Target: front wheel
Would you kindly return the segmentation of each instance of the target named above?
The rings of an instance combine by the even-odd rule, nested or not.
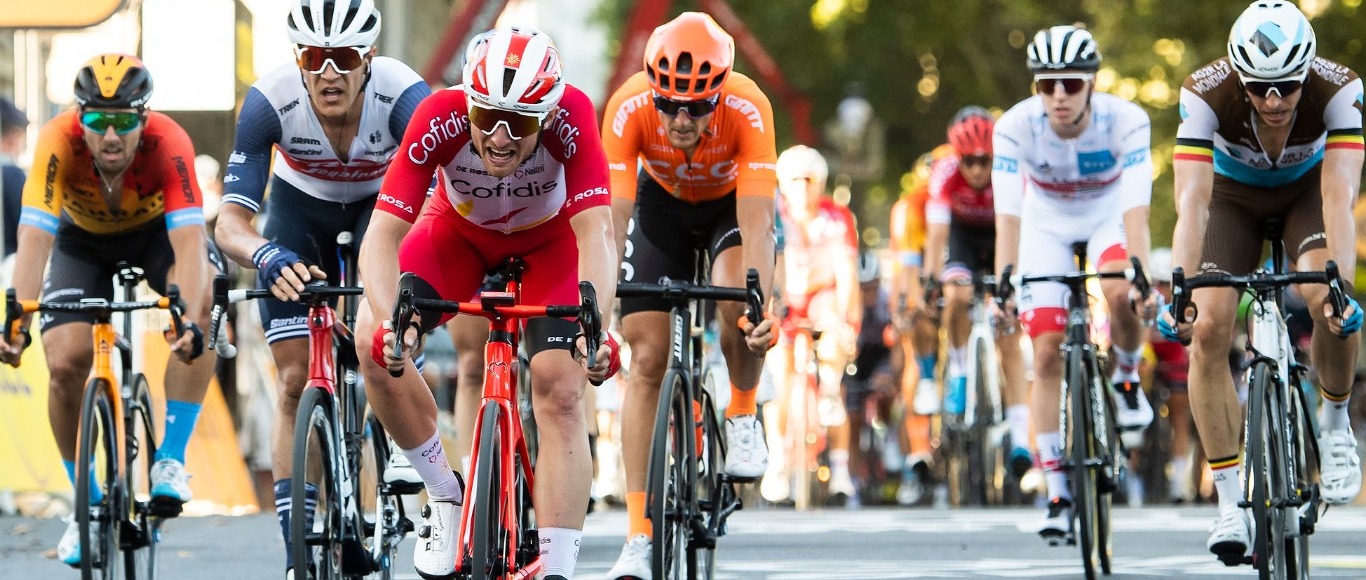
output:
[[[119,576],[121,523],[128,514],[128,501],[119,478],[119,459],[117,441],[119,434],[115,412],[118,402],[111,399],[112,389],[105,379],[93,378],[86,384],[81,408],[76,469],[75,515],[80,535],[80,567],[83,580],[112,580]]]
[[[693,445],[695,431],[692,410],[687,393],[687,383],[683,375],[674,369],[666,373],[662,384],[653,435],[647,475],[647,516],[652,524],[652,574],[656,580],[686,578],[685,560],[682,556],[687,549],[690,537],[688,526],[692,511],[690,503],[691,484],[695,468]]]
[[[469,575],[470,580],[481,580],[501,578],[507,569],[509,546],[508,533],[504,525],[504,507],[506,502],[503,479],[505,455],[501,410],[497,403],[492,401],[485,403],[479,414],[479,442],[473,472],[474,484],[470,501],[472,501],[473,533]]]
[[[1084,358],[1077,351],[1066,354],[1067,365],[1068,435],[1068,461],[1076,521],[1075,534],[1081,553],[1086,580],[1094,580],[1102,570],[1100,553],[1103,549],[1101,538],[1099,515],[1100,492],[1097,479],[1098,468],[1092,465],[1097,455],[1097,447],[1094,439],[1092,405],[1090,387],[1092,380]]]
[[[295,578],[315,578],[319,580],[333,580],[342,578],[342,498],[337,484],[339,451],[336,447],[333,401],[329,393],[320,388],[306,387],[300,399],[296,421],[293,449],[293,465],[289,548],[291,552]]]
[[[1279,481],[1277,437],[1273,431],[1276,427],[1275,396],[1276,383],[1272,366],[1264,362],[1255,362],[1252,369],[1248,397],[1248,409],[1246,429],[1246,465],[1244,470],[1246,498],[1251,508],[1252,522],[1252,558],[1260,579],[1284,578],[1286,570],[1283,533],[1283,510],[1273,506],[1282,497],[1283,483]]]

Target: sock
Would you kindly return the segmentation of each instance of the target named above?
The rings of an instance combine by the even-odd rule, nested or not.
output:
[[[424,482],[430,501],[453,501],[458,504],[463,502],[463,490],[460,484],[460,480],[456,477],[449,464],[439,437],[439,433],[434,432],[424,443],[415,448],[401,450],[408,459]]]
[[[1320,433],[1327,433],[1331,431],[1342,431],[1350,429],[1349,405],[1350,397],[1350,391],[1343,395],[1333,395],[1320,388],[1322,399],[1319,415],[1319,421]]]
[[[1057,432],[1037,434],[1035,438],[1039,456],[1039,463],[1044,469],[1049,498],[1058,498],[1070,500],[1072,496],[1067,484],[1066,473],[1062,468],[1060,459],[1061,455],[1061,435]]]
[[[933,379],[937,362],[937,355],[932,354],[930,355],[918,356],[917,359],[920,369],[920,377],[923,379]]]
[[[757,393],[757,388],[753,388],[749,390],[741,390],[733,384],[731,386],[731,398],[727,407],[725,414],[727,418],[744,415],[757,415],[757,405],[756,401]]]
[[[967,366],[967,350],[965,346],[963,347],[950,347],[948,350],[949,361],[947,375],[954,377],[966,376]]]
[[[832,481],[841,481],[848,480],[850,475],[848,470],[849,456],[849,451],[842,449],[833,449],[828,451],[828,458],[830,462]]]
[[[155,455],[156,460],[171,458],[184,463],[187,444],[196,424],[201,408],[201,404],[174,400],[168,400],[166,407],[165,429],[162,442]]]
[[[292,553],[290,541],[290,526],[292,507],[292,479],[281,479],[274,482],[274,490],[277,519],[280,525],[285,545],[286,565],[287,570],[292,567]],[[317,486],[312,483],[306,483],[304,512],[305,516],[306,527],[311,527],[316,512],[317,498]]]
[[[1114,346],[1113,351],[1115,355],[1115,363],[1111,379],[1113,383],[1119,383],[1127,381],[1137,384],[1139,380],[1138,369],[1138,365],[1142,354],[1142,350],[1126,350]]]
[[[102,489],[95,480],[94,473],[94,464],[91,468],[92,471],[90,479],[90,505],[94,505],[100,503],[104,497]],[[74,491],[76,484],[75,462],[64,460],[62,461]]]
[[[1028,448],[1030,424],[1030,410],[1028,405],[1023,404],[1009,405],[1006,410],[1006,417],[1010,436],[1014,446],[1024,448]]]
[[[640,535],[651,537],[653,532],[651,520],[645,517],[646,492],[628,492],[625,499],[628,516],[628,538]]]
[[[1240,470],[1240,460],[1238,456],[1208,461],[1211,470],[1221,512],[1227,510],[1236,509],[1238,503],[1242,498],[1242,492]]]
[[[1188,457],[1184,455],[1180,455],[1172,458],[1169,464],[1170,475],[1169,480],[1170,489],[1169,494],[1172,499],[1186,499],[1188,483],[1190,480],[1190,461]]]
[[[562,576],[567,580],[572,579],[575,566],[579,555],[582,530],[562,528],[539,528],[540,553],[544,564],[543,573],[545,578],[554,575]]]

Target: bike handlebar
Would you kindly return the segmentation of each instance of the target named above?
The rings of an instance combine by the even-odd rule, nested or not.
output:
[[[102,298],[87,298],[74,302],[47,302],[39,300],[18,300],[14,287],[6,290],[6,300],[4,329],[7,341],[12,342],[23,334],[26,347],[31,338],[26,328],[22,327],[22,317],[26,314],[47,311],[55,311],[93,314],[106,317],[114,313],[124,313],[147,309],[166,309],[171,317],[174,336],[178,338],[184,331],[183,315],[186,307],[177,285],[171,284],[164,295],[156,300],[115,302]],[[21,362],[17,359],[10,363],[13,367],[18,368]]]
[[[1179,323],[1194,321],[1198,316],[1198,306],[1190,300],[1189,294],[1192,289],[1214,287],[1227,287],[1243,290],[1274,290],[1297,284],[1324,284],[1329,286],[1329,301],[1334,317],[1340,317],[1346,308],[1347,300],[1342,288],[1339,269],[1335,261],[1328,260],[1323,271],[1303,271],[1280,273],[1257,272],[1243,275],[1208,273],[1186,278],[1183,267],[1173,269],[1172,292],[1172,309],[1175,320]],[[1186,309],[1191,309],[1191,316],[1186,316]]]
[[[757,270],[750,268],[746,274],[746,288],[740,288],[710,285],[701,285],[688,282],[669,280],[659,284],[643,283],[620,283],[617,289],[617,297],[630,298],[660,298],[673,303],[683,303],[692,299],[743,302],[747,305],[746,316],[751,323],[757,325],[763,320],[763,292],[759,282]]]
[[[270,290],[262,289],[230,289],[227,277],[221,274],[214,277],[212,288],[212,307],[207,349],[216,351],[225,358],[234,358],[237,351],[236,347],[228,342],[222,323],[226,316],[226,306],[248,300],[274,297]],[[302,291],[296,292],[299,296],[298,301],[311,307],[323,304],[334,297],[363,295],[364,289],[360,287],[328,286],[321,280],[308,283]]]

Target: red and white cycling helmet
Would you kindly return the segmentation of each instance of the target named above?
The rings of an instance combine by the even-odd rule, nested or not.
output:
[[[511,27],[491,30],[475,37],[466,49],[463,71],[463,85],[468,98],[483,106],[534,115],[542,119],[558,104],[565,90],[560,57],[549,35],[528,27]]]

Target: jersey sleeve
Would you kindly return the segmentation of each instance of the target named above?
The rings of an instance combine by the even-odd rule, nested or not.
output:
[[[1363,81],[1359,78],[1353,78],[1337,91],[1326,107],[1324,118],[1327,130],[1326,149],[1350,149],[1361,150],[1365,148],[1362,134],[1363,120],[1362,114],[1363,98]]]
[[[432,93],[425,81],[420,81],[406,88],[396,100],[390,112],[388,123],[390,134],[397,136],[404,134],[415,111],[422,101]]]
[[[185,130],[169,118],[154,112],[159,125],[160,141],[157,160],[160,170],[166,225],[168,231],[187,226],[203,226],[205,222],[203,207],[203,198],[195,172],[193,160],[195,156],[192,142]]]
[[[773,197],[777,186],[776,167],[777,152],[775,143],[772,106],[766,95],[756,85],[748,84],[745,90],[723,96],[723,106],[733,107],[741,114],[735,128],[740,134],[736,156],[737,171],[736,192],[737,197]]]
[[[1153,174],[1153,166],[1150,152],[1151,142],[1151,125],[1148,115],[1137,105],[1125,102],[1121,107],[1121,122],[1116,126],[1113,137],[1122,162],[1119,185],[1122,205],[1121,211],[1149,205],[1151,201]]]
[[[588,208],[611,205],[611,196],[609,190],[609,170],[598,129],[596,115],[590,99],[578,89],[570,87],[562,99],[557,117],[542,136],[553,156],[560,158],[564,168],[566,197],[562,211],[568,218]]]
[[[270,169],[270,157],[274,146],[282,137],[282,129],[274,108],[260,90],[254,87],[246,95],[236,126],[233,150],[229,156],[224,176],[224,188],[223,203],[232,203],[246,208],[255,213],[260,211]]]
[[[642,116],[635,112],[646,105],[649,93],[632,89],[632,83],[628,82],[612,95],[606,108],[601,133],[601,138],[609,173],[611,196],[634,201],[636,196],[638,173],[638,160],[642,142],[638,125]]]
[[[468,133],[468,121],[463,90],[451,88],[434,93],[423,100],[414,111],[398,149],[382,182],[375,210],[387,212],[410,223],[415,221],[425,201],[435,173],[439,167],[452,159],[460,147],[469,142]]]
[[[24,187],[19,225],[32,226],[54,235],[57,231],[66,185],[65,175],[72,155],[69,138],[61,126],[72,121],[69,115],[60,115],[45,125],[37,140],[31,175]]]
[[[1189,86],[1195,81],[1189,78],[1179,93],[1179,103],[1181,120],[1177,132],[1177,141],[1173,153],[1173,161],[1192,161],[1213,163],[1213,138],[1219,127],[1217,115],[1209,103]]]
[[[1018,107],[1007,112],[995,125],[993,133],[993,156],[992,183],[994,199],[994,210],[997,215],[1007,215],[1020,216],[1022,212],[1025,178],[1021,168],[1023,155],[1030,133],[1027,121],[1020,113]]]
[[[915,235],[916,223],[916,217],[913,211],[915,194],[907,194],[895,203],[891,211],[890,229],[890,247],[898,264],[904,267],[918,267],[922,265],[921,249]]]
[[[929,196],[926,206],[926,220],[928,224],[946,224],[951,223],[952,211],[947,189],[947,185],[958,170],[958,160],[954,157],[945,157],[932,163],[929,184]]]

